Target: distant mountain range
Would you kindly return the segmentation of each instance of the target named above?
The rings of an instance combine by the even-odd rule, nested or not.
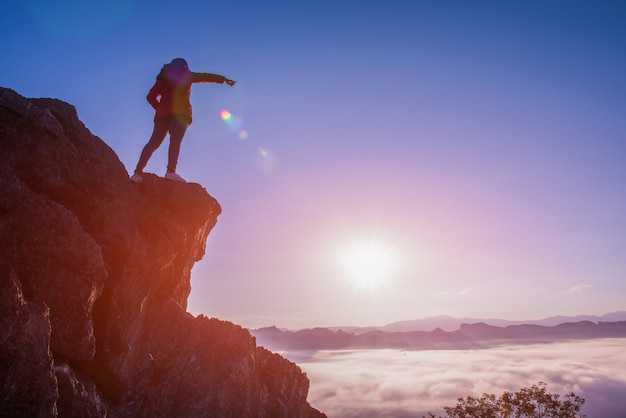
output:
[[[251,330],[258,344],[272,350],[309,350],[332,349],[378,348],[415,349],[458,349],[483,348],[501,344],[540,343],[573,339],[614,338],[626,338],[626,310],[599,316],[557,316],[535,321],[511,321],[492,319],[455,318],[448,316],[440,316],[410,321],[395,322],[382,327],[360,327],[318,328],[295,331],[283,330],[273,327]]]
[[[583,321],[598,322],[611,322],[626,321],[626,311],[617,311],[599,316],[595,315],[559,316],[553,316],[538,320],[513,321],[500,319],[471,318],[467,317],[458,318],[447,315],[442,315],[412,320],[395,322],[379,327],[356,327],[352,326],[342,327],[329,327],[328,329],[336,331],[341,330],[352,333],[359,334],[376,330],[380,331],[393,332],[431,331],[438,328],[445,331],[451,331],[458,330],[462,324],[484,323],[490,325],[501,327],[513,325],[532,325],[553,326],[568,322],[579,322]]]

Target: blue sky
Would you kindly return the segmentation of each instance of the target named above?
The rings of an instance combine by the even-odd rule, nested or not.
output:
[[[626,4],[618,1],[370,1],[266,2],[60,1],[57,8],[42,0],[26,0],[1,6],[0,31],[2,42],[0,84],[28,97],[56,97],[75,105],[86,126],[113,148],[130,172],[151,132],[153,111],[144,99],[162,65],[176,57],[185,57],[193,71],[219,73],[238,81],[237,86],[195,85],[191,94],[195,119],[183,142],[178,171],[190,181],[199,182],[222,203],[224,212],[209,240],[205,259],[194,268],[189,310],[255,327],[275,324],[293,328],[320,325],[371,325],[438,314],[529,319],[558,314],[600,314],[625,308],[626,282],[626,78]],[[348,272],[343,264],[351,249],[366,244],[372,248],[359,273]],[[165,145],[151,159],[146,171],[164,174],[166,163]],[[381,252],[388,256],[377,279],[359,277],[376,268],[370,264]],[[219,117],[224,108],[239,122],[234,129]]]

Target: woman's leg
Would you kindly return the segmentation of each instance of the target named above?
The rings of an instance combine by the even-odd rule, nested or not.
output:
[[[172,117],[169,125],[170,143],[168,157],[168,164],[167,171],[171,173],[175,173],[180,152],[180,148],[182,143],[183,138],[189,125],[187,121],[183,118],[174,116]]]
[[[143,149],[134,173],[141,173],[147,164],[152,155],[162,143],[166,136],[170,125],[171,117],[165,117],[154,120],[154,129],[149,141]]]

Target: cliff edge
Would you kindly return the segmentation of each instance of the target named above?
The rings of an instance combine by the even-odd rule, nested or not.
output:
[[[186,313],[192,265],[203,257],[207,238],[221,211],[220,204],[199,185],[179,183],[148,175],[140,185],[131,184],[125,168],[112,150],[81,123],[73,106],[55,99],[26,99],[10,89],[0,89],[0,416],[66,417],[325,417],[307,403],[309,380],[298,366],[259,346],[247,330],[230,322]]]

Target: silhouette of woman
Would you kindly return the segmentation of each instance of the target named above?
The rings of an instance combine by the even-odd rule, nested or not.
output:
[[[204,82],[223,83],[233,86],[236,82],[221,75],[206,73],[196,73],[189,70],[187,62],[181,58],[177,58],[164,66],[158,75],[155,83],[147,95],[147,100],[156,112],[154,120],[154,129],[149,141],[143,149],[134,173],[131,177],[132,182],[140,183],[143,179],[143,170],[152,155],[162,143],[169,132],[170,138],[167,172],[164,177],[175,181],[186,182],[176,171],[181,144],[187,129],[192,122],[192,109],[190,101],[191,84]]]

